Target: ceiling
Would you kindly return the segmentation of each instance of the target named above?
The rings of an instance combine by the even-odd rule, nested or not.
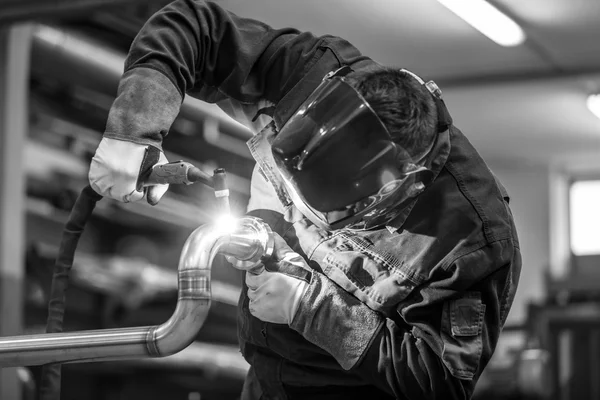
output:
[[[552,163],[571,168],[600,168],[600,120],[588,111],[585,104],[588,93],[600,89],[600,0],[504,0],[492,2],[520,23],[529,39],[522,45],[512,48],[501,47],[478,32],[435,0],[314,0],[292,1],[270,0],[216,0],[225,8],[239,15],[260,19],[276,27],[292,26],[318,34],[332,34],[346,38],[366,55],[383,64],[407,68],[427,79],[433,79],[440,85],[456,124],[471,140],[485,157],[495,163],[544,164]]]
[[[441,88],[456,125],[468,136],[485,158],[494,164],[527,165],[558,165],[567,169],[600,170],[600,121],[585,106],[587,94],[600,90],[600,0],[489,0],[511,16],[524,28],[528,40],[524,44],[511,48],[501,47],[478,32],[435,0],[214,0],[223,7],[239,15],[259,19],[275,27],[291,26],[318,34],[331,34],[343,37],[351,42],[366,55],[383,64],[407,68],[427,79],[434,79]],[[70,0],[62,4],[73,4],[83,25],[91,20],[101,25],[112,42],[124,51],[143,20],[167,0]],[[0,8],[0,23],[13,15],[42,15],[44,0],[28,0],[24,3],[8,0],[8,4],[30,4],[29,8]],[[52,15],[66,15],[66,8]]]

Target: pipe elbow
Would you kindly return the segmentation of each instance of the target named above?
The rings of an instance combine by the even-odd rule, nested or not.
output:
[[[176,353],[189,346],[193,342],[204,323],[210,309],[211,297],[211,270],[214,258],[219,253],[232,256],[242,261],[249,261],[249,267],[255,262],[269,258],[273,251],[273,235],[267,224],[259,219],[252,217],[245,217],[237,220],[232,220],[231,226],[225,227],[218,224],[205,225],[198,228],[188,237],[181,253],[178,270],[178,298],[176,308],[170,319],[160,326],[52,333],[0,338],[0,368],[27,365],[37,365],[51,363],[111,360],[134,358],[161,357]],[[242,270],[246,267],[236,266]]]
[[[167,322],[148,331],[147,343],[149,356],[165,356],[179,352],[191,344],[203,325],[210,309],[211,299],[211,271],[214,258],[219,253],[235,257],[239,260],[253,263],[272,256],[274,241],[272,232],[266,223],[256,217],[245,217],[238,220],[232,219],[224,223],[230,225],[214,224],[201,226],[192,232],[186,241],[181,253],[178,269],[178,300],[175,312]]]

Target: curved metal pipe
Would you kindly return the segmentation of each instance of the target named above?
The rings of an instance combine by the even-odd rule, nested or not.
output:
[[[178,270],[178,279],[179,293],[176,309],[170,319],[161,325],[147,327],[95,330],[29,335],[0,338],[0,368],[7,367],[37,365],[55,363],[103,361],[137,358],[161,357],[177,353],[191,344],[204,323],[210,307],[211,295],[210,287],[211,277],[211,269],[214,258],[219,253],[232,256],[249,264],[271,256],[273,249],[273,235],[267,224],[254,217],[245,217],[235,221],[235,226],[228,229],[215,224],[200,226],[188,238],[181,253]]]

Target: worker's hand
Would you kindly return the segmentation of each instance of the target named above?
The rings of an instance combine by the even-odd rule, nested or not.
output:
[[[91,186],[98,194],[123,202],[133,202],[141,200],[147,194],[147,202],[155,206],[168,189],[168,185],[156,185],[148,187],[140,191],[136,190],[139,175],[152,166],[169,163],[163,152],[156,149],[155,156],[156,160],[145,160],[147,146],[127,141],[103,137],[91,162],[89,173],[89,181]]]
[[[247,261],[239,260],[235,257],[226,255],[225,257],[226,261],[230,263],[233,267],[239,270],[246,271],[253,270],[254,273],[257,274],[263,269],[264,269],[264,265],[262,261]]]
[[[279,324],[291,324],[302,299],[310,283],[312,276],[312,271],[303,258],[292,250],[279,235],[274,234],[275,240],[274,254],[270,260],[266,262],[263,269],[258,269],[256,274],[252,271],[247,272],[245,281],[248,287],[249,309],[250,313],[262,321]]]

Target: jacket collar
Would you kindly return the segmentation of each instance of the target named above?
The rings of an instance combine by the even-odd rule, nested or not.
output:
[[[445,165],[450,153],[451,148],[450,137],[450,132],[451,126],[450,128],[439,134],[436,142],[432,150],[431,155],[424,166],[430,171],[430,177],[429,184],[425,186],[421,185],[420,186],[414,185],[411,188],[414,193],[409,203],[402,207],[400,213],[385,227],[392,233],[394,233],[401,229],[417,201],[420,194],[428,188],[435,180]]]

